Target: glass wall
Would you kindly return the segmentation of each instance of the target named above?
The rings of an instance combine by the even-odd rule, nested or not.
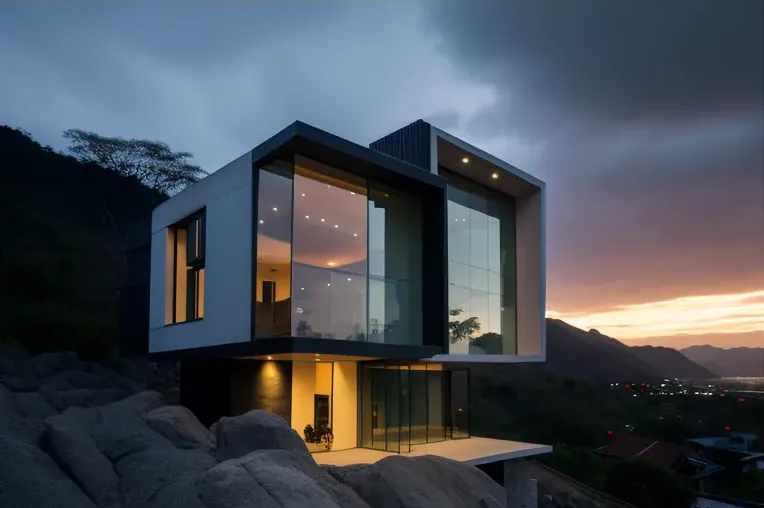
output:
[[[421,202],[411,196],[395,192],[384,187],[372,184],[369,191],[368,209],[369,253],[369,341],[393,344],[421,344],[421,279],[422,245]]]
[[[421,309],[422,227],[421,200],[310,159],[297,155],[293,163],[277,162],[259,170],[257,244],[256,337],[298,336],[414,345],[422,343]]]
[[[516,354],[515,277],[515,249],[514,204],[513,200],[455,175],[441,171],[449,179],[448,196],[448,217],[449,325],[449,353],[454,354]]]
[[[291,297],[292,217],[292,170],[291,163],[279,161],[259,170],[257,242],[256,291],[255,317],[256,323],[256,337],[264,338],[290,335]]]
[[[292,335],[365,341],[367,325],[367,196],[366,182],[349,174],[298,156],[295,158],[293,246],[293,312]]]
[[[442,365],[432,364],[400,365],[384,365],[371,363],[362,365],[360,382],[359,446],[399,453],[407,453],[414,445],[469,437],[469,374],[465,370],[443,371]]]

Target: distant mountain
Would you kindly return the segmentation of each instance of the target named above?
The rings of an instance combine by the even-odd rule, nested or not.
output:
[[[664,373],[669,377],[676,377],[682,379],[706,379],[718,377],[714,370],[708,367],[693,361],[675,349],[665,347],[645,346],[635,346],[630,348],[630,352],[640,359],[654,368]]]
[[[675,377],[693,379],[717,377],[712,372],[694,363],[675,350],[668,348],[644,347],[630,347],[615,339],[602,334],[595,330],[582,330],[556,319],[547,319],[547,360],[544,364],[534,365],[532,369],[551,372],[563,377],[609,382],[628,380],[656,380]]]
[[[723,377],[764,377],[764,348],[749,348],[743,347],[728,349],[719,348],[707,345],[685,348],[680,351],[684,356],[697,364],[701,365]]]

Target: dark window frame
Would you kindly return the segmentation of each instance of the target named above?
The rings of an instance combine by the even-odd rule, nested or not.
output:
[[[173,264],[172,319],[168,326],[202,320],[203,316],[199,317],[199,294],[198,290],[200,273],[206,267],[206,208],[202,208],[169,227],[174,232],[173,245]],[[177,234],[178,230],[186,230],[186,242],[186,319],[179,321],[177,314],[178,252],[178,243]]]

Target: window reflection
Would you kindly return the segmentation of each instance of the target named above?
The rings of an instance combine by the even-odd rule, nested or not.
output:
[[[495,193],[461,177],[440,170],[449,179],[448,198],[448,232],[450,335],[450,354],[516,354],[516,347],[514,227],[514,207],[512,199]]]
[[[367,270],[367,211],[366,184],[362,179],[297,155],[295,159],[294,192],[293,257],[293,274],[292,335],[365,341],[366,334]]]
[[[291,164],[284,162],[277,162],[259,170],[257,242],[256,295],[256,337],[290,336],[291,273],[292,183]]]

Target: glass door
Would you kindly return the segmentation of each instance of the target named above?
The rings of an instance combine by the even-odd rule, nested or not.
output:
[[[371,448],[397,453],[406,453],[410,451],[410,416],[409,372],[407,368],[391,367],[393,368],[370,368],[371,394],[370,415],[363,415],[370,419],[370,442]]]

